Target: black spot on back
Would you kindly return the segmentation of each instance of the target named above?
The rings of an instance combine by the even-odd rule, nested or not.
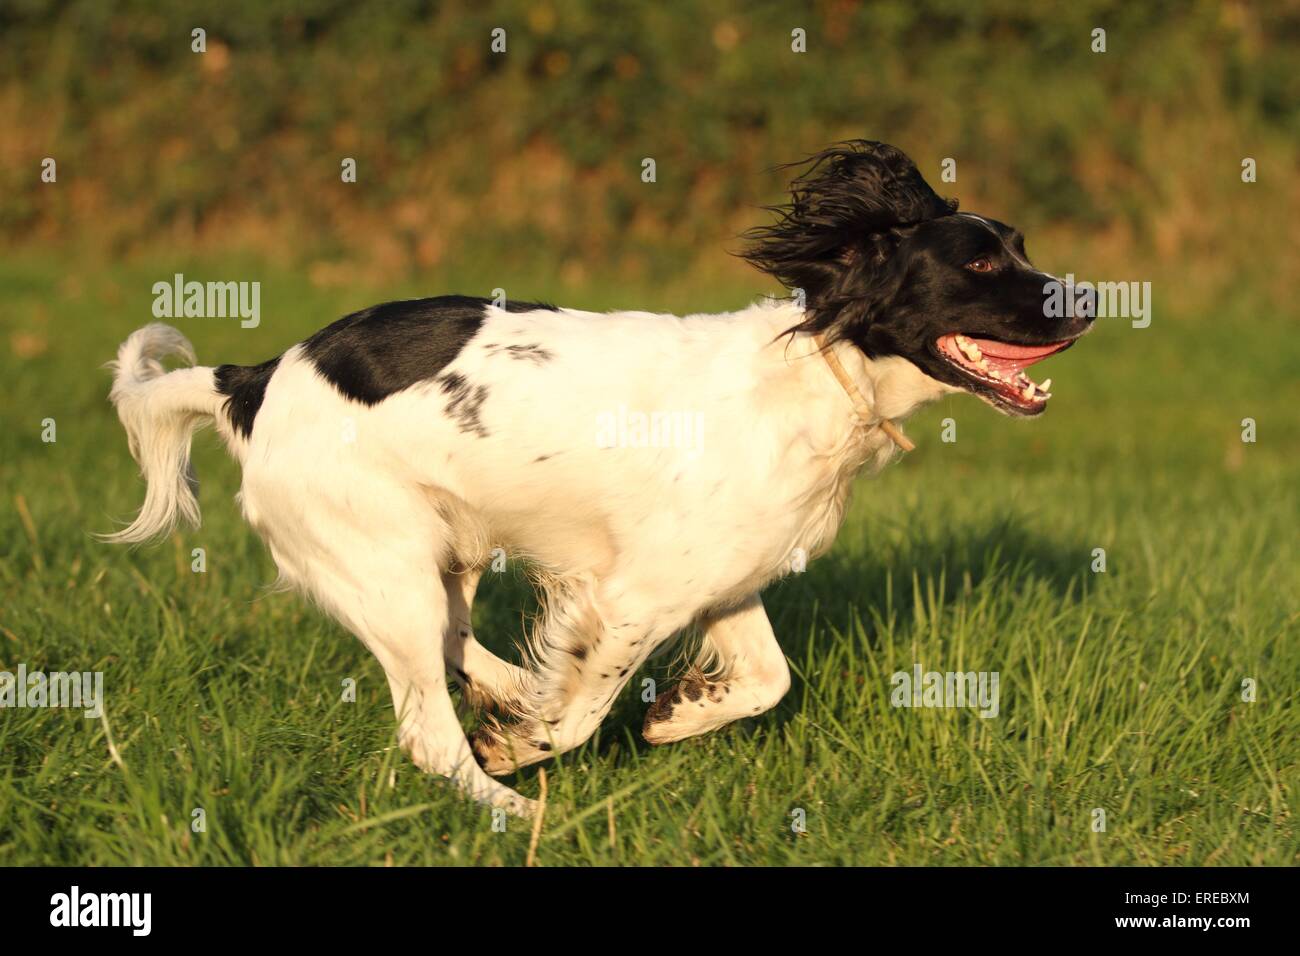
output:
[[[320,330],[303,343],[303,350],[324,377],[346,397],[371,406],[415,384],[435,378],[481,329],[489,299],[454,295],[384,303],[353,313]],[[547,304],[507,301],[506,310],[516,313],[556,308]]]
[[[472,386],[460,374],[448,373],[437,379],[440,389],[450,397],[445,410],[449,416],[456,420],[462,433],[471,433],[481,437],[487,437],[489,433],[483,425],[480,416],[482,405],[489,392],[484,385]]]
[[[554,356],[550,351],[535,343],[519,344],[505,346],[495,343],[485,345],[485,349],[489,355],[503,354],[517,360],[527,360],[536,365],[542,365],[552,360]]]
[[[277,357],[257,366],[247,367],[232,365],[221,365],[214,370],[214,378],[218,392],[227,396],[224,409],[235,431],[247,439],[251,436],[256,416],[264,399],[267,384],[277,367],[281,358]]]

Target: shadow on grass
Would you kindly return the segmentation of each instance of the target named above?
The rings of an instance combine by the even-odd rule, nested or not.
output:
[[[836,638],[831,629],[843,631],[857,613],[867,620],[873,607],[883,616],[892,612],[900,622],[911,621],[918,602],[928,601],[930,592],[947,606],[966,594],[992,585],[1016,593],[1044,588],[1059,598],[1079,597],[1090,574],[1091,544],[1051,539],[1019,519],[1007,517],[955,528],[950,532],[928,529],[903,542],[884,545],[877,551],[854,554],[850,548],[840,548],[812,563],[804,573],[786,577],[765,589],[764,600],[775,631],[788,658],[801,661]],[[629,731],[638,755],[654,749],[639,737],[646,704],[640,701],[643,678],[653,677],[664,691],[672,684],[665,680],[663,663],[671,654],[642,667],[629,681],[593,742],[576,749],[572,755],[605,757],[610,751],[627,748]],[[491,595],[491,608],[484,619],[514,623],[507,634],[495,633],[490,636],[493,651],[513,660],[518,656],[509,645],[518,638],[520,622],[537,610],[536,596],[522,570],[499,575],[479,593]],[[782,725],[791,716],[783,706],[765,715],[737,722],[742,727],[764,719]],[[787,701],[798,699],[801,680],[796,673]],[[536,771],[526,767],[521,778],[529,779]],[[520,774],[503,779],[519,781]]]
[[[1015,592],[1043,587],[1059,597],[1079,593],[1090,574],[1091,546],[1081,541],[1068,543],[1049,538],[1017,519],[1003,518],[975,526],[961,526],[949,532],[925,531],[901,544],[887,545],[876,551],[858,554],[837,550],[810,565],[804,574],[790,576],[770,586],[763,596],[775,628],[789,656],[802,649],[829,625],[841,628],[848,624],[850,611],[855,609],[865,617],[874,609],[883,615],[891,610],[901,621],[911,618],[919,601],[926,601],[931,591],[946,606],[962,595],[994,584]]]

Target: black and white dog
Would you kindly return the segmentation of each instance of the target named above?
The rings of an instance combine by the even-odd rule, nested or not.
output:
[[[799,294],[724,314],[593,313],[538,304],[449,296],[384,304],[347,316],[262,365],[163,369],[158,359],[171,353],[194,362],[191,346],[176,330],[156,323],[131,334],[118,353],[111,395],[149,488],[139,517],[111,540],[136,543],[167,533],[179,517],[199,521],[188,457],[193,430],[210,419],[242,467],[242,513],[268,544],[283,578],[314,598],[373,651],[387,673],[404,745],[420,768],[452,778],[468,795],[524,815],[533,803],[491,778],[574,748],[594,732],[630,675],[662,644],[692,625],[704,636],[699,666],[648,709],[643,735],[655,745],[697,735],[772,708],[789,687],[789,672],[758,594],[799,555],[815,556],[831,546],[856,473],[882,467],[907,440],[894,423],[942,395],[966,390],[1011,415],[1038,415],[1050,395],[1024,371],[1086,332],[1090,319],[1045,317],[1045,288],[1056,280],[1031,266],[1018,231],[937,197],[903,152],[884,144],[853,140],[807,160],[775,224],[750,232],[747,259]],[[545,615],[526,642],[525,668],[500,660],[475,641],[470,613],[478,580],[496,548],[531,562],[539,571]],[[467,741],[449,694],[449,677],[471,702],[497,712]]]

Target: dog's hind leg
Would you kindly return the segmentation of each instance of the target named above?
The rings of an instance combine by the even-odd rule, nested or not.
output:
[[[394,565],[383,589],[376,589],[372,599],[364,595],[355,618],[359,634],[386,670],[399,723],[399,740],[420,768],[449,778],[473,799],[525,816],[531,815],[534,803],[486,776],[476,763],[458,719],[447,687],[442,640],[448,619],[448,601],[437,575],[420,574],[421,587],[414,572],[402,576],[399,567]]]
[[[482,569],[471,568],[459,572],[443,571],[442,580],[448,597],[449,615],[445,646],[447,669],[469,702],[476,708],[487,707],[502,713],[516,712],[530,680],[528,672],[499,658],[480,644],[473,634],[471,609]]]
[[[755,594],[734,608],[705,618],[702,655],[690,674],[670,690],[658,696],[647,713],[643,729],[643,737],[652,744],[669,743],[714,730],[738,719],[759,714],[775,706],[791,686],[789,667],[774,634],[759,595]]]
[[[399,724],[398,741],[421,769],[451,779],[464,793],[478,801],[524,816],[532,814],[535,803],[487,776],[476,763],[456,713],[447,683],[444,644],[450,620],[449,601],[436,555],[444,529],[437,524],[420,522],[415,507],[405,507],[398,489],[382,488],[367,500],[352,498],[352,521],[331,523],[326,534],[314,534],[312,525],[297,524],[291,537],[270,538],[277,562],[361,640],[376,657],[386,674]],[[378,502],[388,502],[396,510],[382,511]]]

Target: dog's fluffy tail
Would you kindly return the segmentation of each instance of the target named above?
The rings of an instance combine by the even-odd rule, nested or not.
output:
[[[128,435],[129,447],[147,482],[146,498],[138,515],[125,529],[100,537],[114,543],[140,543],[167,534],[182,516],[196,527],[201,516],[195,493],[197,485],[189,460],[193,432],[218,414],[224,398],[216,389],[212,368],[198,366],[167,372],[158,359],[175,354],[192,366],[196,359],[191,344],[179,331],[164,324],[154,322],[131,334],[119,349],[116,361],[108,364],[115,372],[110,398]]]

